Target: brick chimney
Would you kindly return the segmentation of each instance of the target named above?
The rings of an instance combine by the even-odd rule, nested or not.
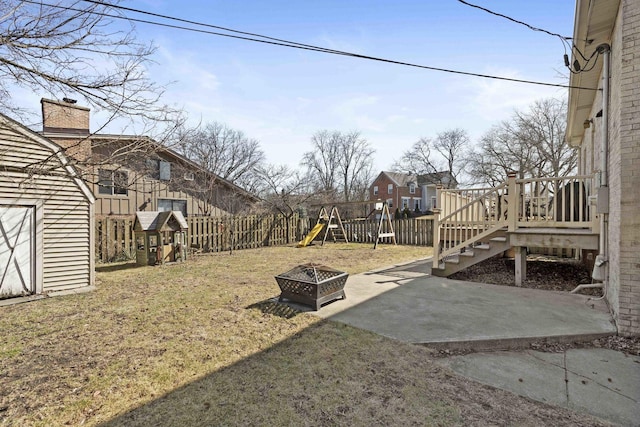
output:
[[[76,105],[76,101],[65,97],[62,102],[43,98],[41,100],[43,128],[43,135],[58,144],[65,149],[67,155],[81,161],[86,161],[91,154],[91,141],[88,137],[90,133],[89,126],[90,110],[89,108]]]

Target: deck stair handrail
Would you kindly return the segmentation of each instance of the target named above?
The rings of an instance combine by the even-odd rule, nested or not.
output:
[[[434,250],[433,265],[436,269],[446,257],[458,252],[463,248],[470,246],[501,229],[507,227],[507,182],[496,187],[465,189],[449,189],[437,188],[437,199],[440,204],[440,209],[434,209]],[[442,213],[446,214],[440,217]]]
[[[594,233],[598,233],[598,223],[593,212],[591,193],[595,187],[593,181],[594,177],[589,175],[517,179],[515,174],[509,174],[507,182],[492,188],[462,189],[449,189],[437,188],[437,198],[441,207],[434,210],[434,250],[433,267],[438,268],[445,258],[479,242],[502,229],[512,232],[522,228],[544,228],[591,229]]]

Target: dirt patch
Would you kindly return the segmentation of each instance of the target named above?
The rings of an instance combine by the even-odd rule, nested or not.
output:
[[[590,271],[578,260],[545,256],[530,256],[527,260],[527,275],[522,287],[527,288],[569,292],[579,285],[592,283]],[[515,286],[515,263],[514,258],[494,257],[452,275],[450,279],[486,283],[509,286]],[[602,295],[601,289],[597,288],[581,290],[581,294],[590,295],[598,297]]]

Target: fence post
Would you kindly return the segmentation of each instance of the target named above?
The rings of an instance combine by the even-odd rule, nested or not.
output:
[[[433,211],[433,245],[434,251],[432,263],[432,268],[438,268],[439,266],[440,239],[439,220],[440,212],[440,208],[434,208]]]

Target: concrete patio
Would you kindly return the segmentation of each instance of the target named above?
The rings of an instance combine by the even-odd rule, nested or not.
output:
[[[344,323],[402,341],[442,349],[473,349],[472,353],[437,360],[461,375],[539,401],[588,413],[618,425],[640,425],[640,358],[605,349],[575,349],[557,353],[547,353],[530,350],[530,342],[562,343],[586,341],[616,334],[616,329],[605,303],[582,295],[450,280],[430,275],[430,260],[420,260],[415,262],[351,276],[345,285],[346,299],[328,303],[315,313],[320,317]],[[306,312],[311,309],[293,304]]]

